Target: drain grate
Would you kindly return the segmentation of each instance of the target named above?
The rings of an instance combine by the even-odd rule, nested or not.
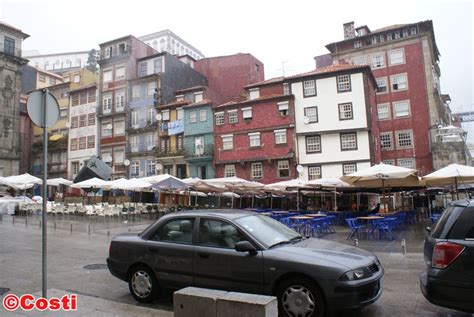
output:
[[[102,270],[107,269],[107,265],[105,264],[89,264],[91,265],[87,265],[83,266],[83,269],[88,270]]]
[[[11,289],[7,288],[0,287],[0,296],[5,294]]]

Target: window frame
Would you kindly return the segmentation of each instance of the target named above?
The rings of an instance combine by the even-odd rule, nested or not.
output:
[[[304,98],[309,97],[317,96],[317,92],[316,79],[312,79],[310,80],[306,80],[302,81],[303,96]],[[304,84],[312,82],[314,83],[314,92],[315,93],[308,93],[307,95],[306,91],[313,88],[308,88],[304,86],[306,85]]]
[[[404,91],[409,90],[407,73],[401,73],[399,74],[395,74],[390,76],[390,83],[391,91],[394,92]],[[396,77],[404,77],[405,81],[405,88],[398,88],[399,83],[394,83],[394,78],[398,78]],[[397,89],[394,88],[393,84],[397,84]]]
[[[233,135],[223,135],[221,136],[222,144],[222,150],[233,150],[234,148],[234,140]],[[230,143],[230,147],[228,146]],[[227,148],[226,146],[227,143]]]
[[[243,120],[251,120],[253,118],[253,114],[252,107],[241,108]],[[249,115],[250,113],[250,117]]]
[[[340,93],[351,92],[352,88],[351,83],[351,78],[350,74],[345,74],[337,76],[336,75],[336,80],[337,92]],[[347,82],[341,82],[342,77],[343,78],[347,78]],[[346,87],[344,86],[349,85]]]
[[[394,149],[393,134],[390,130],[389,132],[382,132],[379,134],[380,150],[383,151],[389,151]],[[390,146],[390,147],[383,146],[383,143],[382,136],[389,136]],[[386,140],[385,141],[386,143]]]
[[[385,68],[386,66],[385,60],[385,56],[384,52],[379,52],[371,55],[371,69],[376,69]],[[380,66],[377,66],[375,62],[378,56],[379,57],[381,62]]]
[[[280,129],[278,130],[274,130],[274,133],[275,145],[281,145],[288,144],[287,129]],[[284,135],[284,142],[278,142],[278,138],[282,136]]]
[[[312,106],[310,107],[306,107],[302,110],[304,110],[304,116],[310,118],[312,117],[307,115],[307,111],[311,109],[315,109],[315,114],[316,120],[312,120],[310,119],[309,118],[308,123],[318,123],[319,121],[318,106]]]
[[[307,167],[308,180],[312,180],[321,179],[322,177],[322,166],[320,165],[311,165]],[[319,174],[311,174],[311,170],[313,169],[317,169],[319,170]],[[315,175],[317,175],[320,177],[311,177]]]
[[[347,103],[342,103],[338,104],[338,108],[339,118],[340,121],[352,120],[354,119],[354,115],[352,102],[345,102]],[[350,106],[350,117],[342,117],[341,114],[344,113],[345,113],[345,111],[341,112],[341,107],[345,106],[348,105]]]
[[[236,174],[236,169],[235,164],[225,164],[224,167],[224,177],[234,177],[238,174]],[[231,168],[230,172],[228,169],[228,168],[230,169]],[[229,173],[232,172],[234,173]]]
[[[207,110],[205,109],[200,109],[199,112],[199,122],[206,122],[207,120]]]
[[[377,104],[377,115],[378,121],[383,121],[392,119],[391,118],[391,110],[390,103],[383,103],[381,104]],[[382,118],[380,117],[380,113],[379,109],[386,106],[387,108],[387,116],[386,118]]]
[[[234,124],[238,123],[238,110],[229,110],[228,113],[228,123],[230,124]]]
[[[357,172],[357,163],[343,163],[342,166],[342,173],[343,175],[347,175],[352,173]],[[353,166],[355,167],[353,171],[349,172],[346,172],[344,168],[348,166]]]
[[[260,148],[262,146],[261,143],[261,136],[260,132],[256,132],[254,133],[248,133],[249,141],[249,148]],[[252,145],[252,139],[253,141],[258,140],[257,144]]]
[[[305,146],[306,154],[322,153],[322,138],[320,134],[316,134],[318,135],[309,135],[305,136]],[[319,150],[308,150],[308,139],[310,139],[311,138],[315,138],[319,140]],[[311,144],[313,146],[317,146],[317,143],[313,144],[315,145]]]
[[[396,148],[399,149],[407,149],[414,148],[414,141],[413,134],[413,130],[398,130],[400,131],[395,131],[396,144]],[[403,133],[408,133],[410,136],[410,146],[400,146],[400,134],[402,134]]]
[[[358,143],[357,132],[347,132],[343,133],[340,133],[340,150],[343,151],[357,151],[358,149]],[[354,135],[355,139],[355,147],[347,148],[343,148],[343,138],[344,136],[348,136],[350,135]]]
[[[289,178],[291,177],[291,173],[289,160],[278,160],[277,163],[277,178]],[[288,176],[281,176],[280,173],[281,170],[288,170]],[[287,168],[283,169],[280,168],[280,163],[282,162],[286,162]]]
[[[401,119],[411,117],[411,108],[410,101],[408,100],[403,100],[399,101],[396,101],[392,102],[393,114],[393,119]],[[397,106],[404,105],[402,104],[406,104],[408,114],[404,115],[397,115]]]
[[[181,217],[174,217],[171,219],[160,225],[150,236],[148,240],[157,242],[162,243],[174,244],[185,245],[194,245],[195,241],[194,240],[194,236],[196,220],[196,217],[183,216]],[[155,237],[159,234],[160,230],[164,230],[165,226],[172,222],[177,221],[184,221],[186,220],[191,221],[192,228],[191,229],[191,240],[189,243],[187,242],[174,241],[170,240],[166,240],[156,239]]]
[[[376,89],[376,93],[377,95],[386,94],[390,92],[390,87],[388,79],[385,75],[384,77],[380,77],[375,79],[376,81],[376,85],[377,85]],[[379,86],[377,82],[377,80],[383,81],[385,82],[385,86],[380,86],[382,87],[386,87],[386,90],[384,91],[379,91]]]
[[[405,59],[405,55],[404,48],[397,48],[399,49],[394,49],[389,51],[388,54],[389,60],[389,64],[390,66],[401,65],[406,63]],[[399,62],[393,63],[392,58],[392,54],[397,52],[401,52],[401,61]]]
[[[223,112],[216,112],[218,113],[214,113],[215,120],[215,124],[216,126],[219,125],[224,125],[225,123],[225,113]]]
[[[251,164],[251,168],[250,175],[251,179],[262,179],[264,176],[263,163],[261,162],[252,162]],[[256,172],[260,172],[260,176],[256,176],[255,173]],[[257,166],[260,166],[260,170],[254,168]]]
[[[197,123],[197,111],[195,110],[193,110],[189,112],[189,122],[192,123]]]

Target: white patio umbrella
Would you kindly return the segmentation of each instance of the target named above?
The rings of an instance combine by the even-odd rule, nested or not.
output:
[[[74,188],[89,189],[87,188],[96,189],[103,189],[110,188],[110,182],[95,177],[90,179],[80,182],[70,185]]]
[[[308,186],[316,186],[333,188],[334,190],[333,195],[334,193],[334,209],[337,210],[337,188],[344,187],[350,187],[351,185],[345,182],[338,178],[332,177],[328,178],[322,178],[309,181],[307,183]]]
[[[232,190],[233,193],[237,190],[242,189],[259,188],[263,188],[263,184],[258,183],[249,181],[241,178],[235,177],[227,177],[225,178],[221,178],[207,179],[202,181],[203,184],[214,186],[218,186],[225,187]],[[232,196],[232,208],[234,208],[234,196]]]
[[[474,167],[464,165],[456,164],[451,164],[434,172],[423,177],[422,176],[422,181],[425,185],[430,186],[445,186],[454,184],[456,189],[456,194],[458,189],[458,182],[467,183],[474,183]]]
[[[343,176],[339,179],[355,186],[370,188],[382,188],[382,193],[385,206],[385,186],[398,187],[413,187],[422,186],[417,175],[417,170],[411,169],[381,163],[359,171]]]
[[[6,177],[3,178],[3,180],[16,185],[33,184],[41,184],[43,180],[39,178],[31,175],[28,173],[24,173],[24,174]]]
[[[292,189],[297,189],[297,208],[299,211],[299,190],[302,188],[308,188],[308,181],[300,179],[296,178],[298,179],[287,180],[289,181],[283,181],[265,185],[263,188],[264,190],[281,192],[282,191],[288,191]]]
[[[52,179],[48,179],[47,181],[47,185],[49,186],[53,186],[57,187],[61,185],[69,186],[73,184],[73,182],[69,180],[62,178],[54,178]]]

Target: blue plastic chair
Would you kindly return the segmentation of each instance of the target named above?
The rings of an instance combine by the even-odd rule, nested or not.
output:
[[[359,224],[356,218],[346,218],[346,222],[351,231],[347,237],[346,240],[348,240],[352,238],[355,234],[359,239],[359,231],[365,229],[365,226]]]

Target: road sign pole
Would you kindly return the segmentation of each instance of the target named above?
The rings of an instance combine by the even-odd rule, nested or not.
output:
[[[42,297],[45,298],[47,297],[47,166],[48,134],[46,116],[47,118],[47,100],[48,92],[47,88],[42,90],[43,96],[43,103],[42,101],[43,111],[43,192],[42,199],[43,197],[42,228]]]

